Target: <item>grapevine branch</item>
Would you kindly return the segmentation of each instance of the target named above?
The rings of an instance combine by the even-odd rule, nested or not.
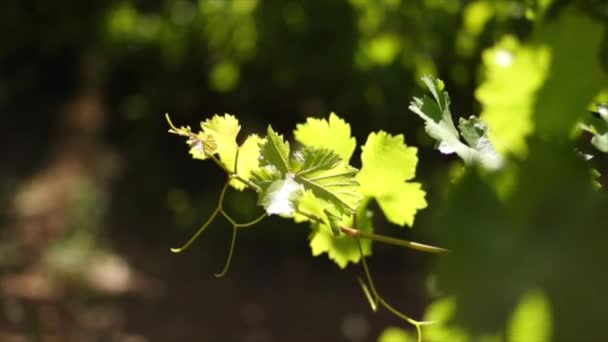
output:
[[[217,216],[221,214],[232,226],[232,233],[227,258],[221,271],[214,276],[221,277],[227,274],[233,257],[238,229],[252,226],[258,223],[266,217],[266,212],[250,222],[240,223],[235,221],[224,209],[225,196],[232,180],[236,180],[258,193],[262,191],[258,185],[239,175],[238,166],[240,149],[236,149],[233,169],[231,170],[215,155],[215,151],[209,151],[200,137],[191,132],[190,127],[182,127],[178,129],[171,121],[168,115],[166,115],[167,122],[171,128],[168,132],[189,138],[187,143],[192,146],[201,146],[205,157],[210,159],[227,173],[228,177],[221,190],[217,205],[211,215],[198,231],[181,247],[171,249],[172,252],[177,253],[184,251],[195,241]],[[339,225],[338,230],[356,240],[365,277],[365,281],[360,278],[357,278],[373,311],[377,311],[379,307],[383,307],[387,310],[416,328],[418,342],[422,341],[422,326],[433,322],[418,321],[401,312],[386,301],[377,290],[359,239],[366,239],[397,246],[435,254],[442,254],[449,251],[442,248],[374,233],[364,232],[358,229]],[[297,214],[307,217],[310,221],[322,224],[326,224],[323,219],[313,214],[296,209]]]

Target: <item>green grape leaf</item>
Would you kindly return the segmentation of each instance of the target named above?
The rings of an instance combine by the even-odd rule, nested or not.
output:
[[[242,178],[249,181],[252,177],[252,172],[260,168],[259,164],[260,150],[259,145],[265,141],[256,134],[249,135],[244,143],[238,148],[238,164],[235,172]],[[233,179],[229,184],[238,190],[243,190],[246,186],[240,180]]]
[[[271,126],[268,126],[266,139],[260,146],[260,166],[272,166],[278,170],[282,176],[290,172],[290,167],[289,158],[290,150],[289,143],[284,140],[282,135],[277,134],[272,128]]]
[[[439,142],[439,150],[447,154],[455,152],[460,154],[459,150],[466,150],[466,146],[459,141],[459,134],[454,125],[449,107],[450,101],[449,95],[444,89],[444,85],[442,81],[427,75],[422,78],[422,79],[432,93],[434,100],[425,95],[422,99],[415,97],[410,104],[409,109],[422,118],[425,122],[425,128],[428,134]]]
[[[357,242],[354,238],[343,234],[338,236],[332,234],[332,229],[327,224],[312,223],[312,231],[309,237],[312,254],[316,256],[327,253],[328,258],[332,260],[341,268],[345,268],[349,262],[358,263],[361,258]],[[356,221],[356,225],[358,229],[364,232],[373,232],[372,219],[372,211],[367,209],[367,201],[363,200],[366,202],[360,204],[357,210]],[[305,195],[300,203],[300,208],[309,210],[315,206],[317,214],[322,207],[315,204],[312,198],[304,200],[304,198],[311,195]],[[363,253],[365,256],[371,255],[372,244],[371,240],[362,239],[360,241]],[[354,216],[344,217],[336,224],[349,227],[353,225]],[[327,219],[327,213],[323,213],[324,222],[328,222],[331,218]]]
[[[189,153],[192,157],[194,159],[204,160],[209,158],[208,155],[216,153],[217,148],[217,144],[213,136],[204,132],[200,132],[195,135],[193,133],[186,142],[190,146]]]
[[[453,122],[451,113],[449,108],[450,100],[448,93],[444,89],[444,85],[442,81],[427,75],[422,78],[422,79],[434,97],[432,99],[425,95],[422,99],[414,97],[408,108],[413,112],[422,118],[425,122],[425,129],[430,136],[438,141],[438,148],[442,153],[447,154],[455,153],[460,157],[468,164],[477,161],[486,167],[492,169],[498,168],[501,164],[501,159],[494,150],[489,140],[486,136],[484,145],[471,144],[467,139],[472,137],[469,131],[465,132],[460,132],[468,134],[465,139],[470,146],[468,146],[460,140],[460,135]]]
[[[308,118],[306,123],[297,125],[294,134],[295,139],[303,145],[321,148],[326,148],[335,151],[345,162],[349,161],[356,147],[356,142],[355,138],[351,137],[351,129],[349,124],[332,112],[329,117],[329,120],[312,118]]]
[[[300,169],[295,171],[295,177],[296,181],[303,185],[305,189],[310,190],[319,198],[333,204],[338,211],[342,214],[349,215],[353,213],[361,197],[358,191],[358,184],[355,178],[357,170],[349,165],[344,163],[338,154],[328,149],[322,149],[307,147],[297,153],[297,158],[302,160]]]
[[[521,155],[526,152],[525,140],[534,130],[532,118],[536,95],[545,80],[551,56],[547,46],[531,46],[521,45],[514,36],[506,36],[498,42],[495,46],[484,51],[482,55],[483,64],[485,69],[485,79],[476,90],[475,96],[482,105],[481,119],[491,127],[489,136],[499,154],[510,153]]]
[[[225,113],[223,116],[215,115],[210,119],[208,119],[201,123],[201,128],[206,135],[212,137],[216,145],[215,150],[210,151],[210,154],[218,154],[221,161],[226,167],[229,170],[233,170],[235,158],[238,147],[236,140],[238,134],[241,128],[237,119],[233,116]]]
[[[358,191],[358,184],[354,177],[358,171],[344,162],[336,152],[328,149],[309,147],[296,151],[290,159],[289,154],[289,144],[283,140],[282,136],[278,135],[269,126],[267,139],[260,146],[260,169],[254,170],[252,180],[260,187],[262,191],[266,191],[273,182],[290,178],[304,189],[309,190],[319,199],[326,202],[337,210],[337,215],[349,215],[353,213],[361,197]]]
[[[487,159],[492,160],[496,160],[500,158],[489,139],[488,134],[488,127],[475,116],[470,116],[469,119],[460,118],[458,127],[463,138],[467,143],[471,147],[482,154]]]
[[[264,207],[269,215],[274,214],[287,217],[291,217],[295,211],[299,200],[303,193],[303,187],[293,179],[293,175],[288,174],[286,178],[272,182],[267,188],[263,190],[259,196],[259,200],[258,204]]]
[[[417,161],[417,148],[405,146],[403,135],[393,136],[385,132],[381,131],[377,133],[371,133],[362,149],[362,169],[356,177],[360,184],[360,193],[368,198],[375,198],[389,221],[402,226],[406,224],[412,227],[417,211],[426,207],[425,193],[421,188],[420,182],[407,182],[414,178]]]

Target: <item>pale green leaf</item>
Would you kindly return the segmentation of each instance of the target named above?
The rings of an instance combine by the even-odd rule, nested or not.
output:
[[[212,137],[217,147],[211,154],[218,154],[219,158],[228,170],[233,170],[235,157],[238,147],[236,139],[241,127],[240,126],[238,120],[233,116],[225,113],[223,116],[215,115],[210,119],[208,119],[201,123],[201,127],[204,133]]]
[[[298,153],[300,170],[297,170],[295,174],[295,180],[304,186],[304,188],[313,192],[315,196],[332,204],[342,214],[349,215],[353,213],[358,203],[362,198],[358,191],[358,184],[355,178],[357,170],[349,165],[344,163],[336,153],[328,149],[322,149],[307,147]]]
[[[256,134],[251,134],[238,149],[238,160],[236,172],[240,177],[246,180],[250,180],[252,177],[252,171],[257,170],[261,167],[259,165],[260,149],[259,145],[265,141]],[[246,187],[242,182],[233,179],[230,184],[232,186],[238,190],[242,190]]]
[[[508,342],[526,342],[530,341],[541,342],[547,342],[551,341],[552,333],[552,315],[548,297],[542,292],[538,290],[528,292],[524,295],[515,309],[510,319],[508,326]]]
[[[329,120],[312,118],[308,118],[306,123],[297,125],[294,134],[295,139],[303,145],[321,148],[326,148],[335,151],[345,162],[349,161],[356,146],[356,142],[355,138],[351,137],[351,130],[350,125],[340,118],[334,113],[330,113]]]
[[[217,145],[215,140],[212,135],[207,134],[203,132],[199,132],[199,133],[195,135],[193,133],[187,141],[187,143],[190,147],[189,152],[193,159],[203,160],[207,159],[209,155],[216,153]]]
[[[392,191],[376,195],[375,197],[380,207],[388,220],[393,223],[403,226],[407,224],[409,227],[413,226],[415,214],[420,210],[426,208],[427,204],[425,197],[425,192],[421,188],[421,184],[416,182],[402,182],[400,183],[395,183]]]
[[[309,237],[311,250],[314,256],[318,256],[324,253],[327,253],[328,258],[332,260],[341,268],[345,268],[349,262],[357,263],[361,260],[361,255],[356,241],[353,237],[342,234],[338,236],[333,235],[330,227],[326,224],[313,223],[312,226],[312,231]],[[361,203],[357,211],[357,220],[356,225],[359,230],[370,233],[373,232],[372,221],[372,212],[367,209],[366,203]],[[360,241],[364,255],[371,255],[371,250],[372,244],[371,240],[362,239]],[[353,224],[353,216],[341,219],[340,225],[351,227]],[[309,202],[305,205],[309,208],[313,205]]]
[[[393,136],[381,131],[377,133],[371,133],[362,149],[362,169],[356,177],[360,184],[360,190],[363,195],[369,198],[375,198],[388,219],[395,224],[413,226],[414,217],[418,210],[426,207],[425,193],[418,182],[405,182],[414,178],[417,161],[417,149],[413,147],[406,147],[402,135]]]
[[[272,128],[271,126],[268,126],[266,139],[260,144],[260,166],[272,166],[278,170],[283,175],[287,174],[290,169],[289,158],[290,150],[289,143],[284,140],[282,135],[278,135]]]

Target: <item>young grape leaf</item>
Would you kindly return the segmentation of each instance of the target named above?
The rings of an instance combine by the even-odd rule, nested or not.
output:
[[[260,165],[265,166],[272,165],[283,175],[287,174],[290,170],[289,160],[290,148],[289,143],[284,140],[282,135],[277,134],[272,128],[271,126],[268,126],[266,140],[260,146]]]
[[[238,166],[236,172],[241,179],[248,180],[251,178],[251,172],[259,168],[259,164],[258,159],[260,154],[259,145],[263,140],[258,136],[254,134],[249,136],[241,146],[238,146],[236,139],[241,127],[237,119],[233,116],[225,113],[223,116],[215,115],[201,123],[202,130],[195,134],[189,126],[175,127],[167,115],[167,119],[171,128],[169,132],[188,138],[187,143],[190,147],[189,152],[194,159],[206,160],[213,155],[218,155],[220,161],[229,172],[235,171],[235,167]],[[243,190],[246,186],[243,182],[233,179],[229,184],[238,190]],[[238,150],[238,165],[235,165],[235,160]]]
[[[327,228],[326,231],[330,231],[337,236],[340,232],[339,226],[342,219],[341,215],[336,212],[335,208],[332,208],[330,203],[316,197],[312,191],[307,190],[299,200],[296,214],[294,216],[294,220],[297,222],[309,221],[313,223],[313,230],[315,224],[319,224]]]
[[[201,123],[201,127],[204,133],[212,137],[216,144],[216,149],[210,152],[210,154],[218,154],[219,158],[228,170],[233,170],[235,158],[238,147],[236,140],[238,134],[241,128],[237,119],[233,116],[225,113],[224,116],[215,115],[210,119],[208,119]]]
[[[208,158],[208,155],[216,153],[217,149],[217,144],[215,140],[212,135],[200,132],[195,135],[193,133],[186,142],[190,146],[189,153],[192,157],[194,159],[204,160]]]
[[[324,224],[312,223],[312,231],[309,236],[311,251],[314,256],[318,256],[324,253],[341,268],[345,268],[349,262],[356,263],[360,262],[361,256],[357,242],[354,238],[343,234],[338,236],[332,235],[331,228]],[[356,221],[356,225],[359,230],[370,233],[373,232],[372,219],[372,212],[368,210],[366,202],[360,204],[357,210]],[[362,239],[360,241],[363,252],[366,256],[371,255],[372,244],[371,240]],[[354,216],[344,218],[338,224],[349,227],[353,225]]]
[[[443,152],[450,153],[457,152],[460,156],[460,150],[466,150],[466,146],[459,141],[459,134],[454,125],[449,107],[450,101],[449,95],[444,89],[444,85],[442,81],[427,75],[421,78],[433,95],[434,100],[425,95],[422,99],[414,97],[414,99],[410,104],[409,109],[413,112],[421,117],[425,122],[425,128],[428,134],[439,142],[441,148],[452,152]]]
[[[287,217],[291,217],[295,211],[297,203],[303,192],[303,187],[293,179],[293,175],[288,174],[286,178],[272,182],[260,195],[259,200],[259,204],[264,207],[269,215],[275,214]]]
[[[494,169],[501,165],[501,159],[499,155],[495,153],[489,139],[487,137],[484,144],[479,146],[468,146],[460,140],[460,135],[453,122],[449,107],[450,103],[450,99],[448,94],[444,89],[444,85],[441,80],[428,76],[424,76],[423,79],[433,96],[433,100],[426,95],[421,99],[415,97],[408,108],[413,112],[422,118],[425,122],[425,129],[430,136],[438,141],[438,148],[442,153],[447,154],[455,153],[464,160],[465,163],[469,164],[475,161],[479,162],[487,168]]]
[[[488,135],[488,127],[475,116],[470,116],[469,119],[460,118],[458,127],[462,136],[469,146],[484,155],[487,159],[496,160],[500,158],[490,141]]]
[[[331,150],[306,147],[297,155],[304,160],[300,170],[295,170],[295,179],[307,189],[312,191],[317,197],[333,204],[340,214],[349,215],[353,213],[361,197],[358,191],[358,184],[354,177],[358,170],[343,162],[339,155]]]
[[[260,146],[260,169],[253,171],[253,181],[261,188],[263,197],[272,183],[290,177],[304,189],[309,190],[318,198],[332,205],[337,211],[337,215],[349,215],[353,213],[356,206],[361,197],[358,192],[358,184],[354,178],[357,170],[344,162],[337,153],[332,150],[308,147],[294,153],[293,157],[289,157],[289,144],[284,141],[283,137],[277,134],[269,126],[267,138]]]
[[[404,143],[403,135],[391,136],[385,132],[381,131],[377,133],[371,133],[362,149],[362,169],[356,177],[360,184],[360,192],[368,198],[375,198],[389,221],[402,226],[406,224],[412,226],[414,221],[414,217],[417,211],[426,207],[425,193],[421,188],[420,182],[407,182],[415,176],[415,170],[417,163],[417,149],[413,147],[407,147]]]
[[[329,120],[312,118],[308,118],[306,123],[297,125],[294,134],[295,139],[303,145],[322,148],[326,148],[335,151],[345,162],[349,161],[356,147],[356,142],[355,138],[351,137],[351,126],[332,112],[329,117]]]
[[[256,134],[249,135],[244,143],[239,148],[238,153],[238,162],[236,166],[236,173],[242,178],[249,181],[252,177],[252,171],[260,169],[259,163],[260,149],[259,145],[265,141]],[[243,190],[246,186],[240,180],[233,179],[230,184],[232,186],[238,190]]]

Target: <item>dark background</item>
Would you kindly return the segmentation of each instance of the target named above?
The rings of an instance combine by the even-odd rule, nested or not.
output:
[[[335,1],[221,0],[91,1],[6,1],[0,3],[0,156],[0,290],[1,296],[0,341],[374,341],[385,326],[403,324],[385,312],[373,315],[355,279],[362,269],[351,265],[343,272],[324,256],[312,257],[307,243],[308,227],[274,217],[239,235],[231,273],[219,280],[212,275],[222,267],[231,235],[228,224],[218,219],[189,251],[174,255],[168,250],[183,243],[211,213],[223,181],[223,173],[211,163],[191,160],[182,139],[168,134],[164,113],[170,113],[175,124],[193,126],[216,113],[232,113],[241,121],[243,135],[263,132],[268,124],[289,137],[295,125],[310,116],[325,117],[333,111],[350,123],[359,144],[372,129],[404,134],[407,144],[419,146],[418,180],[424,184],[431,207],[443,194],[453,158],[436,153],[418,118],[406,109],[412,96],[423,93],[419,77],[428,72],[443,79],[451,93],[453,114],[466,116],[480,112],[473,95],[479,80],[480,52],[507,32],[525,38],[533,27],[524,14],[531,2],[498,1],[482,29],[474,31],[464,22],[473,1]],[[411,316],[419,317],[430,300],[433,256],[386,246],[376,246],[371,267],[384,294]],[[234,192],[229,195],[228,209],[240,218],[255,217],[254,197]],[[379,232],[418,241],[433,242],[423,229],[396,229],[377,215]],[[607,10],[600,0],[574,4],[599,20],[606,20]],[[423,227],[428,215],[425,210],[416,219]],[[554,9],[557,13],[568,3],[557,1]]]

